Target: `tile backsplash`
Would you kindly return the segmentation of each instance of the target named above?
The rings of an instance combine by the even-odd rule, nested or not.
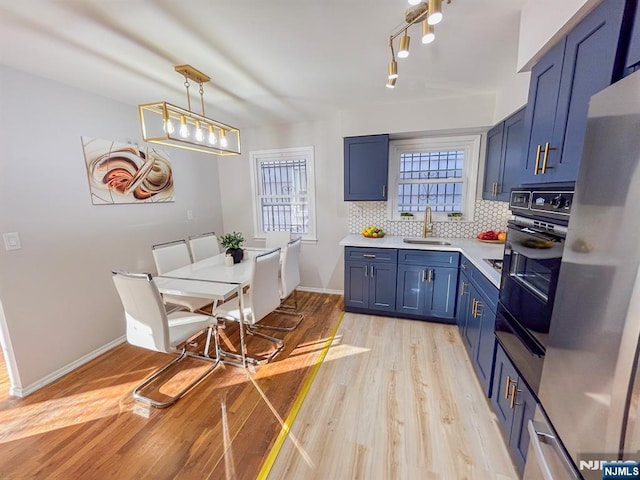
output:
[[[508,206],[508,202],[477,200],[475,206],[474,221],[459,221],[455,220],[443,222],[433,222],[434,237],[457,238],[474,238],[479,232],[489,230],[505,230],[507,222],[511,216]],[[402,236],[421,236],[422,228],[422,221],[410,220],[391,221],[387,219],[387,202],[349,202],[349,233],[360,233],[361,229],[368,226],[375,226],[383,229],[386,234]]]

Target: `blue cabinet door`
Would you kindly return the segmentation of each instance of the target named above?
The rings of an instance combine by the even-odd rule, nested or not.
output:
[[[614,70],[620,35],[625,2],[620,0],[607,0],[592,12],[567,35],[555,124],[549,153],[547,160],[548,175],[543,175],[544,181],[574,181],[577,177],[586,127],[588,108],[591,96],[608,86],[614,81]]]
[[[387,200],[387,190],[389,143],[389,135],[371,135],[373,136],[348,137],[344,139],[344,201],[382,201]]]
[[[497,190],[497,201],[509,201],[510,193],[511,189],[519,184],[522,163],[525,152],[524,126],[525,108],[523,108],[505,120],[504,124],[503,143],[503,149],[500,175]]]
[[[627,75],[640,69],[640,6],[636,5],[635,14],[630,29],[630,38],[628,48],[624,74]]]
[[[426,279],[426,267],[418,265],[411,265],[399,264],[397,270],[397,283],[398,287],[397,289],[396,304],[398,313],[404,313],[414,315],[423,315],[425,310],[425,296],[427,288]]]
[[[525,108],[522,108],[489,131],[487,135],[487,145],[483,194],[483,199],[488,200],[508,201],[511,189],[519,184],[521,175],[522,161],[524,150],[524,122]]]
[[[477,345],[480,333],[480,318],[475,313],[476,305],[480,296],[476,288],[473,284],[469,284],[469,295],[470,299],[468,309],[469,309],[466,324],[463,335],[463,339],[471,359],[474,361],[476,346]]]
[[[551,141],[555,119],[566,40],[566,37],[556,45],[532,68],[530,80],[529,93],[525,117],[525,129],[526,147],[520,175],[520,183],[528,183],[543,182],[538,178],[541,168],[541,153],[546,143]]]
[[[458,297],[458,302],[456,316],[456,322],[462,337],[464,338],[464,332],[466,328],[469,313],[470,297],[469,289],[470,287],[470,282],[467,276],[463,273],[464,269],[460,274],[459,278]]]
[[[518,373],[502,348],[498,344],[496,353],[493,376],[493,387],[491,397],[491,402],[495,413],[498,419],[507,441],[509,441],[511,429],[513,421],[515,401],[511,400],[513,393],[517,389],[518,377]]]
[[[485,173],[482,197],[485,200],[497,200],[498,191],[500,180],[501,163],[503,158],[503,145],[504,123],[503,121],[490,130],[487,134],[487,145],[485,161]]]
[[[487,307],[485,299],[480,297],[475,309],[475,314],[479,320],[477,342],[474,351],[473,363],[477,374],[486,396],[490,397],[492,383],[494,359],[496,344],[496,340],[494,332],[495,327],[496,313]]]
[[[457,285],[458,281],[458,268],[434,267],[428,267],[426,273],[428,287],[427,292],[425,314],[430,317],[446,320],[450,320],[454,319],[455,313]]]
[[[527,427],[528,422],[533,419],[536,406],[536,399],[524,382],[520,379],[515,391],[514,412],[509,440],[509,447],[517,469],[521,475],[523,474],[529,446],[530,436]]]
[[[397,265],[377,262],[371,262],[369,265],[368,280],[369,278],[369,303],[368,308],[378,311],[383,311],[394,312],[396,309],[396,287]]]
[[[345,264],[345,284],[344,301],[345,307],[368,308],[369,298],[368,263],[364,261],[347,261]]]
[[[525,130],[528,134],[527,149],[520,183],[540,183],[574,181],[577,176],[586,126],[588,105],[591,96],[616,80],[616,67],[619,62],[622,19],[626,2],[619,0],[606,0],[586,17],[532,68],[529,96],[525,121]]]

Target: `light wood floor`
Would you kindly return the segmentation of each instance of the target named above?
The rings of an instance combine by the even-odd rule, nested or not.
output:
[[[455,326],[346,313],[336,338],[292,427],[291,432],[270,472],[269,479],[408,479],[518,479],[499,431],[497,421],[484,397]]]
[[[259,367],[251,377],[233,366],[214,373],[174,406],[164,410],[138,409],[131,400],[130,389],[152,370],[166,361],[165,356],[122,345],[23,400],[7,396],[6,391],[0,392],[0,478],[167,479],[172,478],[255,479],[303,385],[304,378],[340,310],[342,297],[305,293],[301,303],[308,317],[293,337],[286,337],[289,348],[273,363]],[[345,313],[333,345],[323,363],[268,477],[272,480],[343,479],[517,479],[498,429],[497,422],[484,398],[455,326]],[[0,365],[0,385],[7,385],[4,365]]]

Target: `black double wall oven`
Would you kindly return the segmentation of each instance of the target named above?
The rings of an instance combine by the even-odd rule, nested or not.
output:
[[[531,389],[537,393],[539,386],[546,343],[562,257],[573,195],[573,184],[564,184],[553,187],[547,185],[523,187],[512,190],[510,197],[510,208],[515,218],[508,223],[501,277],[501,285],[496,324],[496,336],[501,345]]]

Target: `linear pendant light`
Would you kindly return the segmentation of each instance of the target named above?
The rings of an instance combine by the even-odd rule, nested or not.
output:
[[[179,73],[184,77],[187,96],[187,110],[163,101],[138,105],[143,141],[209,154],[223,156],[240,154],[240,133],[239,129],[205,116],[203,83],[209,82],[211,78],[189,65],[175,66],[175,71]],[[190,80],[198,83],[201,101],[202,115],[191,111],[191,105],[189,92]]]

